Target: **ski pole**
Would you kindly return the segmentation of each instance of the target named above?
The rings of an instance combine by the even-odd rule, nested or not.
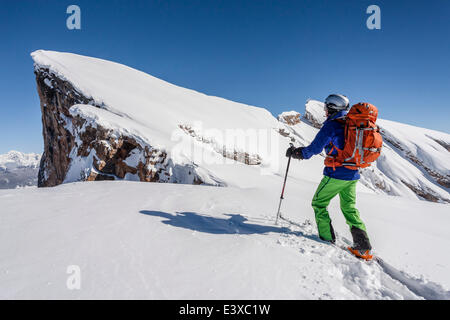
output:
[[[280,210],[282,201],[284,198],[284,192],[289,169],[291,158],[291,154],[288,159],[288,161],[285,176],[281,194],[280,199],[277,215],[275,224],[277,225],[278,219],[280,215]],[[290,142],[291,147],[293,146],[292,142],[291,144]]]

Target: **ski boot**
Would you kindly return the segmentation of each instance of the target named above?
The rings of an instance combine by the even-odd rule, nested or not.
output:
[[[358,258],[365,259],[363,260],[369,261],[373,259],[373,255],[370,252],[372,248],[368,237],[366,232],[363,230],[352,226],[351,231],[353,239],[353,246],[347,248],[350,252]]]
[[[369,261],[373,259],[373,255],[370,252],[370,250],[360,250],[350,247],[346,248],[355,256],[358,258],[363,259],[367,261]]]

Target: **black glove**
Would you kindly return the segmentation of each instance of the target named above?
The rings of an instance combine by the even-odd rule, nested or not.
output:
[[[286,157],[291,157],[294,152],[296,148],[292,145],[286,150]]]
[[[289,147],[286,152],[286,157],[292,157],[292,158],[301,160],[304,159],[302,153],[303,147],[296,148],[293,146]]]

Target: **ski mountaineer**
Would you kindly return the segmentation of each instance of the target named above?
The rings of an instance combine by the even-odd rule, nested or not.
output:
[[[339,194],[340,200],[340,207],[352,234],[353,240],[353,247],[349,247],[348,250],[358,257],[367,260],[372,259],[371,248],[365,225],[361,219],[358,211],[356,207],[356,186],[360,177],[359,170],[352,170],[343,166],[331,167],[326,166],[323,171],[324,176],[317,189],[312,200],[312,206],[314,211],[320,239],[334,244],[336,239],[330,217],[327,208],[332,198]],[[325,149],[326,154],[334,154],[333,146],[343,150],[345,138],[344,133],[345,117],[349,108],[349,100],[346,96],[338,94],[330,94],[325,101],[325,110],[327,118],[319,132],[309,146],[296,148],[292,146],[286,151],[286,156],[301,160],[310,158],[320,153]]]

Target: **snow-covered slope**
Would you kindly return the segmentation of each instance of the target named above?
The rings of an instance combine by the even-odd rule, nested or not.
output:
[[[309,203],[317,184],[301,178],[289,177],[282,214],[294,224],[282,221],[276,226],[274,222],[283,175],[261,176],[255,168],[239,164],[235,177],[230,177],[235,187],[221,187],[116,181],[72,183],[55,187],[0,191],[1,212],[0,237],[0,298],[110,299],[115,298],[166,299],[450,299],[449,257],[445,253],[450,245],[448,205],[359,192],[358,203],[376,253],[387,262],[382,267],[375,263],[362,262],[342,250],[323,243],[318,237]],[[330,210],[340,245],[347,244],[351,236],[339,209],[339,201],[333,201]],[[80,289],[69,290],[66,283],[72,283],[75,269],[79,271]],[[305,171],[304,164],[296,163],[292,168],[294,177]]]
[[[27,154],[16,151],[11,151],[7,153],[0,155],[0,189],[12,188],[37,185],[37,179],[40,160],[40,155],[32,153]]]
[[[246,105],[207,95],[173,85],[144,73],[113,62],[66,53],[46,51],[37,51],[32,54],[35,66],[44,124],[44,163],[40,177],[40,185],[45,186],[78,180],[82,177],[94,179],[121,178],[145,181],[159,181],[171,178],[173,182],[184,182],[185,177],[175,181],[174,170],[181,176],[193,174],[198,181],[215,184],[214,173],[205,172],[204,166],[195,163],[205,159],[197,159],[199,154],[215,152],[232,159],[242,157],[243,161],[260,163],[261,158],[268,158],[257,147],[257,142],[250,141],[254,136],[265,135],[267,140],[280,123],[265,109]],[[142,168],[123,166],[129,156],[139,159]],[[69,168],[74,162],[84,164],[75,172]],[[126,141],[130,148],[122,148],[121,141]],[[249,130],[242,141],[241,131]],[[198,141],[196,150],[192,150],[194,141]],[[116,160],[118,154],[123,154],[123,158]],[[103,170],[104,164],[111,170]],[[94,127],[91,119],[96,119]],[[69,159],[63,157],[70,154]]]
[[[381,129],[383,140],[383,150],[378,160],[369,168],[362,170],[362,182],[369,188],[377,192],[427,200],[437,202],[450,202],[450,135],[445,133],[382,119],[378,119],[377,123]],[[308,100],[306,107],[307,113],[304,118],[320,127],[325,118],[323,103],[313,100]],[[308,128],[296,126],[291,128],[300,136],[304,136]],[[382,107],[379,110],[382,117]]]
[[[37,51],[33,55],[43,117],[45,149],[39,178],[42,185],[56,187],[0,191],[0,298],[63,298],[240,299],[450,299],[449,257],[445,255],[450,244],[448,204],[417,200],[419,194],[406,185],[418,185],[430,195],[448,198],[448,190],[432,180],[437,174],[448,175],[448,163],[443,149],[449,142],[448,135],[412,129],[380,120],[386,139],[384,155],[357,186],[358,205],[376,255],[383,259],[384,264],[361,262],[344,251],[322,242],[317,235],[311,200],[321,178],[324,157],[317,156],[308,161],[292,161],[282,209],[284,219],[276,226],[274,222],[286,165],[285,151],[291,141],[298,146],[310,143],[319,129],[311,125],[315,119],[320,127],[320,102],[308,101],[308,120],[298,122],[300,116],[294,112],[282,114],[278,122],[267,110],[208,96],[172,85],[143,73],[115,63],[71,54]],[[334,199],[328,208],[341,246],[350,244],[351,235],[339,208],[339,199]],[[80,271],[81,290],[68,290],[74,268]],[[174,182],[186,184],[139,183],[125,180]],[[81,180],[121,180],[117,181],[73,182]],[[395,197],[379,193],[389,193],[408,197]],[[409,136],[409,130],[414,130],[418,137]],[[413,144],[419,139],[426,146]],[[430,170],[420,167],[415,158]]]
[[[280,172],[280,167],[284,160],[284,151],[290,142],[305,145],[311,142],[325,118],[322,102],[309,99],[306,104],[306,112],[302,122],[296,112],[283,113],[277,121],[266,109],[250,106],[211,96],[173,85],[136,70],[117,63],[73,54],[39,50],[32,53],[43,115],[44,137],[44,148],[43,163],[39,176],[40,186],[53,186],[61,183],[83,180],[133,180],[220,185],[225,186],[230,184],[227,174],[234,161],[258,166],[262,175]],[[418,198],[439,202],[449,202],[450,135],[383,120],[379,120],[385,140],[384,152],[373,168],[364,170],[362,182],[375,192]],[[323,158],[317,157],[309,161],[318,169],[321,165]],[[319,168],[316,180],[320,179]]]

